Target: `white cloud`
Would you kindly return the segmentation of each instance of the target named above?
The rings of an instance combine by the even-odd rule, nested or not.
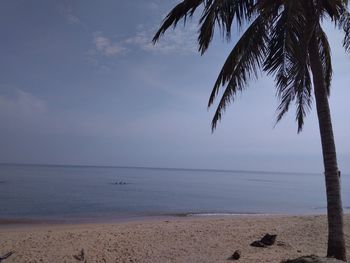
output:
[[[156,54],[167,55],[173,54],[178,55],[186,55],[198,52],[197,51],[197,29],[196,25],[192,23],[188,23],[185,28],[180,25],[174,29],[169,29],[154,46],[152,42],[153,37],[158,27],[148,27],[142,24],[138,26],[134,35],[117,41],[108,36],[104,36],[102,32],[94,32],[93,37],[94,49],[89,51],[89,56],[95,57],[98,55],[102,55],[106,57],[116,57],[124,54],[132,50],[139,50]],[[157,4],[153,3],[153,7],[155,8]],[[150,3],[151,7],[152,3]]]
[[[144,27],[140,26],[137,32],[134,36],[125,39],[118,42],[114,42],[109,38],[104,36],[96,32],[93,40],[96,52],[89,52],[91,53],[100,54],[109,57],[121,55],[132,49],[137,49],[149,52],[168,55],[169,54],[177,54],[184,55],[198,52],[197,51],[196,40],[196,29],[193,25],[186,28],[178,28],[172,31],[170,31],[155,45],[151,42],[154,34],[154,30],[144,29]]]
[[[98,52],[103,55],[108,57],[112,56],[116,56],[124,53],[127,49],[120,43],[114,42],[110,39],[106,37],[99,35],[95,35],[94,40],[95,47]]]
[[[185,27],[180,26],[173,30],[171,29],[153,46],[152,39],[157,29],[155,28],[151,30],[145,29],[141,26],[135,36],[128,38],[124,42],[129,45],[134,45],[143,50],[148,52],[152,52],[164,54],[186,54],[198,52],[197,51],[196,35],[197,29],[194,24],[189,24]]]

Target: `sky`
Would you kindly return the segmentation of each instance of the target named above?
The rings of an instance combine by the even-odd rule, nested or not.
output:
[[[232,42],[224,41],[217,35],[205,56],[198,55],[196,43],[197,19],[190,20],[185,27],[181,23],[176,30],[170,30],[156,46],[151,45],[151,39],[165,15],[178,1],[174,0],[106,0],[102,1],[84,0],[2,0],[0,4],[0,163],[9,163],[134,166],[278,171],[323,172],[319,131],[314,103],[301,134],[297,134],[297,126],[295,120],[295,108],[291,108],[287,116],[275,127],[277,101],[273,78],[261,74],[258,80],[252,79],[248,87],[227,110],[216,131],[212,134],[210,124],[214,109],[207,109],[207,101],[216,77],[240,32],[236,29]],[[342,35],[333,25],[325,24],[332,47],[334,74],[330,101],[340,169],[346,173],[350,173],[350,109],[348,101],[350,97],[350,55],[345,53],[341,45]]]

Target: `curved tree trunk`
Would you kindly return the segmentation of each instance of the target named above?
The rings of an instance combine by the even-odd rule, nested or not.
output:
[[[346,261],[346,252],[344,235],[343,230],[343,213],[341,197],[340,178],[340,174],[338,170],[336,151],[328,99],[322,66],[318,50],[319,49],[316,37],[314,35],[310,42],[309,50],[311,70],[312,70],[315,95],[322,146],[325,175],[327,198],[328,231],[328,244],[327,257],[334,257],[340,260]]]

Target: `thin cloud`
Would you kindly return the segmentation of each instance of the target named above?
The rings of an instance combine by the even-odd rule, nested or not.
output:
[[[141,26],[139,30],[136,35],[125,40],[124,41],[126,44],[131,46],[133,45],[144,51],[158,53],[167,55],[170,54],[180,54],[184,55],[193,53],[197,52],[196,43],[196,29],[195,25],[190,25],[185,28],[183,27],[179,27],[172,31],[167,32],[161,40],[155,45],[151,42],[157,28],[145,29]]]
[[[122,44],[117,42],[113,42],[111,39],[101,35],[95,35],[94,40],[95,47],[97,52],[103,55],[108,57],[115,56],[122,54],[127,50]]]
[[[69,24],[80,24],[81,21],[80,21],[79,17],[74,14],[72,5],[70,4],[68,0],[64,1],[63,1],[59,8],[60,8],[60,12]]]
[[[44,116],[47,111],[47,107],[45,102],[29,93],[23,91],[18,89],[14,95],[15,96],[0,96],[0,120],[4,123],[9,122],[9,120],[12,124],[15,120],[25,123],[35,120]]]
[[[197,52],[195,35],[196,29],[193,25],[185,29],[183,28],[178,28],[173,31],[168,33],[155,45],[152,42],[152,38],[154,34],[155,30],[145,29],[142,25],[135,35],[120,41],[113,41],[111,38],[104,36],[100,33],[95,33],[93,41],[95,48],[95,55],[99,54],[108,57],[115,57],[126,53],[131,50],[140,50],[147,52],[165,55],[177,54],[178,55],[189,55]]]

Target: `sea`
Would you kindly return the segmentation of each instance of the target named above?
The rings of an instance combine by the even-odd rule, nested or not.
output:
[[[60,220],[64,221],[95,220],[110,220],[138,218],[157,216],[196,216],[250,214],[290,214],[297,215],[326,213],[326,196],[323,174],[255,171],[237,171],[194,169],[148,168],[136,167],[61,166],[47,165],[7,165],[0,165],[0,220]],[[342,175],[342,191],[343,203],[345,212],[350,212],[350,175]]]

